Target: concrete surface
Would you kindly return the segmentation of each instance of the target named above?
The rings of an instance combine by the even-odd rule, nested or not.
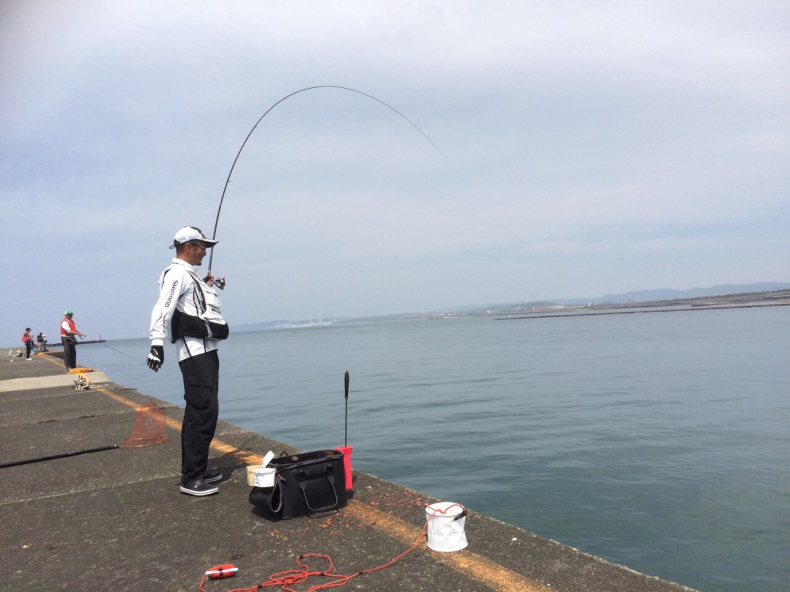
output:
[[[212,450],[211,466],[224,469],[219,494],[198,499],[179,492],[181,408],[157,401],[167,412],[169,443],[138,449],[117,449],[2,469],[0,549],[0,590],[196,590],[204,571],[215,564],[232,563],[240,569],[235,578],[205,582],[207,592],[259,585],[276,572],[297,568],[296,556],[307,553],[329,554],[334,562],[334,573],[350,574],[388,562],[421,539],[417,547],[393,566],[354,578],[346,586],[347,590],[456,592],[511,591],[620,592],[676,592],[689,589],[618,566],[471,511],[465,525],[470,547],[454,554],[429,551],[420,532],[425,521],[424,505],[437,500],[355,470],[354,493],[348,507],[333,514],[274,523],[261,518],[249,503],[245,468],[269,450],[295,452],[295,448],[220,422]],[[107,381],[93,381],[92,390],[77,392],[68,384],[53,385],[48,377],[63,375],[62,361],[43,356],[32,362],[0,360],[0,407],[0,463],[115,444],[130,436],[139,406],[154,399]],[[300,591],[329,580],[319,576],[292,588]],[[306,560],[317,572],[329,568],[320,558]],[[5,381],[26,379],[25,389],[10,389]]]

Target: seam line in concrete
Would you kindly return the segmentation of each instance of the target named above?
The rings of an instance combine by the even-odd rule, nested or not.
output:
[[[433,559],[470,578],[477,581],[498,592],[556,592],[555,589],[525,577],[477,554],[467,550],[453,553],[432,552]],[[364,505],[360,502],[352,499],[347,507],[349,515],[360,522],[372,527],[404,544],[411,545],[420,533],[421,529],[383,512]],[[247,464],[261,464],[262,456],[241,449],[215,438],[211,444],[212,448]],[[100,386],[95,390],[138,412],[142,405]],[[181,423],[171,418],[165,417],[166,425],[177,432],[181,432]],[[426,548],[424,541],[420,547]],[[57,363],[53,360],[47,358],[50,362]]]
[[[556,592],[555,589],[540,584],[470,551],[463,551],[452,553],[434,553],[434,559],[462,574],[483,584],[499,592]],[[348,507],[350,516],[372,527],[405,544],[412,544],[422,530],[378,510],[363,506],[359,501],[351,500]],[[215,438],[211,444],[212,448],[247,464],[261,464],[262,456],[238,448]],[[104,388],[96,389],[117,401],[138,411],[142,406]],[[181,424],[172,418],[166,417],[167,426],[180,432]]]

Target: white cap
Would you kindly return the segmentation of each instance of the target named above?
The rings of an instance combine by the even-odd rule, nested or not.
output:
[[[192,241],[200,241],[206,244],[208,248],[213,247],[219,241],[206,238],[202,231],[199,228],[187,226],[180,229],[175,235],[171,249]]]

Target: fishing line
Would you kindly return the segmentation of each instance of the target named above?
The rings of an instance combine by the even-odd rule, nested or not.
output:
[[[147,365],[146,361],[142,361],[126,353],[109,346],[105,342],[101,341],[99,343],[105,347],[113,351],[130,359],[139,364]]]
[[[301,89],[293,92],[282,98],[273,105],[262,115],[249,132],[241,146],[233,162],[222,193],[215,222],[212,240],[216,239],[217,228],[222,206],[227,188],[232,174],[241,153],[250,137],[261,121],[278,105],[287,99],[295,95],[309,90],[329,88],[349,91],[369,98],[383,105],[404,119],[416,129],[439,153],[442,157],[446,159],[446,157],[438,147],[418,126],[402,113],[390,105],[379,99],[371,95],[361,91],[347,87],[332,85],[320,85]],[[212,267],[214,250],[212,248],[207,271],[211,272]]]
[[[103,343],[101,344],[103,345],[109,349],[118,353],[134,361],[139,364],[142,364],[147,366],[147,363],[125,353]]]

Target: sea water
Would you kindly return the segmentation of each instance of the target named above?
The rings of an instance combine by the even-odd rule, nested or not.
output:
[[[348,444],[354,446],[353,467],[469,508],[627,567],[705,591],[786,591],[790,578],[790,307],[759,308],[511,320],[467,317],[408,320],[233,334],[221,347],[221,419],[303,449],[333,448],[344,444],[344,372],[349,370]],[[146,339],[116,341],[80,347],[80,363],[101,368],[116,382],[183,406],[181,378],[170,347],[163,370],[156,375],[145,367]]]

